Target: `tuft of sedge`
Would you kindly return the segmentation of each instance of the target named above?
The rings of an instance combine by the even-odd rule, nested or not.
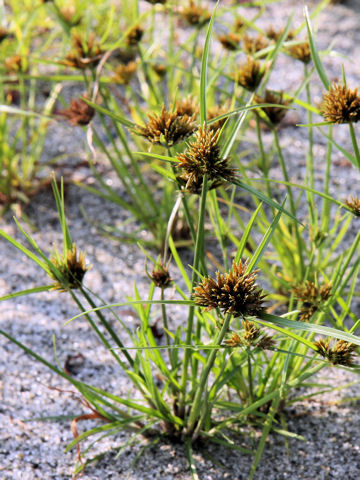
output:
[[[205,308],[206,312],[213,309],[218,309],[225,314],[230,314],[236,317],[258,316],[265,311],[264,302],[266,295],[263,290],[256,285],[256,278],[258,271],[247,272],[248,261],[236,263],[234,260],[231,272],[223,274],[217,272],[216,279],[209,277],[205,277],[203,281],[194,289],[194,299],[196,304]]]
[[[82,19],[81,15],[77,13],[75,8],[73,5],[69,5],[71,6],[64,7],[60,9],[59,10],[60,13],[62,18],[70,28],[77,26],[81,23]]]
[[[137,63],[134,61],[130,61],[129,63],[123,64],[118,65],[115,69],[114,74],[112,77],[112,81],[113,81],[120,84],[127,85],[129,84],[137,69]]]
[[[198,115],[199,109],[199,105],[195,99],[190,95],[184,99],[177,100],[175,106],[175,111],[177,115],[182,116],[186,115],[190,117],[195,117]]]
[[[13,34],[9,32],[9,30],[1,26],[0,27],[0,44],[7,38],[13,37]]]
[[[358,217],[360,217],[360,200],[356,195],[355,197],[351,196],[345,201],[345,203],[349,208],[353,214],[354,215]]]
[[[84,98],[89,99],[88,95],[84,93],[83,98],[72,99],[70,105],[68,109],[61,110],[57,113],[60,115],[67,118],[72,125],[79,126],[84,126],[88,125],[93,118],[95,114],[95,109],[91,106],[86,103],[83,99]]]
[[[153,71],[155,72],[159,79],[160,79],[164,78],[167,72],[167,67],[163,64],[153,64],[152,67]]]
[[[354,358],[354,354],[355,350],[359,348],[359,346],[342,340],[337,340],[333,346],[331,346],[331,340],[325,340],[321,340],[314,342],[314,346],[315,346],[318,353],[325,358],[334,365],[352,366]]]
[[[148,118],[148,122],[144,126],[138,125],[133,130],[135,133],[144,137],[151,143],[169,147],[181,142],[191,135],[192,135],[196,128],[195,119],[197,115],[181,115],[176,111],[167,110],[164,105],[159,115],[151,113],[147,114]]]
[[[283,34],[285,29],[275,30],[272,24],[270,26],[266,32],[266,36],[270,39],[275,41],[275,42],[279,40]],[[286,41],[293,40],[295,37],[295,33],[290,30],[287,35],[285,39]]]
[[[276,127],[282,121],[286,114],[287,110],[281,107],[281,105],[285,106],[289,105],[291,103],[290,100],[283,100],[283,92],[278,92],[267,90],[266,89],[264,98],[255,95],[254,101],[259,104],[262,103],[272,104],[276,104],[280,105],[280,106],[275,106],[261,107],[261,109],[265,114],[268,121],[271,127]]]
[[[77,252],[76,244],[72,244],[72,248],[67,251],[65,255],[61,256],[57,254],[53,256],[50,260],[53,264],[60,272],[60,278],[56,277],[52,272],[48,272],[50,277],[55,280],[53,287],[54,290],[66,291],[79,288],[82,284],[83,278],[90,267],[86,267],[85,260],[85,254],[82,252]]]
[[[260,34],[256,37],[250,37],[249,35],[245,34],[243,38],[243,45],[244,51],[248,54],[253,55],[258,52],[264,49],[268,46],[268,40],[264,36]]]
[[[71,37],[71,41],[73,46],[73,51],[68,53],[65,58],[60,63],[64,65],[82,70],[84,70],[89,67],[95,66],[99,63],[104,51],[101,49],[99,44],[95,42],[95,35],[91,34],[88,39],[89,40],[84,40],[79,33],[73,33]]]
[[[285,51],[293,58],[302,62],[307,65],[311,60],[311,56],[310,45],[308,41],[303,41],[293,45],[287,47]]]
[[[200,6],[196,5],[194,0],[189,0],[188,6],[183,7],[180,11],[180,15],[189,25],[198,27],[199,28],[203,27],[210,20],[211,16],[210,12],[206,9]]]
[[[346,85],[334,84],[329,89],[329,91],[323,95],[323,99],[319,109],[321,114],[325,120],[336,124],[356,122],[360,121],[360,98],[358,94],[357,89],[351,90]]]
[[[259,348],[263,350],[270,350],[274,348],[275,342],[272,337],[267,335],[253,322],[247,320],[243,320],[242,324],[243,330],[239,332],[231,331],[227,333],[224,342],[225,345],[232,348],[241,347],[245,348],[248,347],[252,347]]]
[[[224,35],[220,35],[219,34],[218,39],[224,49],[231,51],[234,51],[238,49],[240,43],[241,37],[239,34],[230,32]]]
[[[168,266],[164,265],[161,261],[155,265],[155,266],[151,274],[148,275],[149,277],[154,283],[158,288],[165,289],[171,286],[172,280],[169,273]]]
[[[261,66],[260,62],[255,60],[249,56],[246,63],[240,65],[233,77],[236,83],[240,85],[244,88],[250,91],[255,91],[259,85],[262,79],[265,72],[261,70]]]
[[[129,46],[136,46],[141,40],[144,34],[144,30],[141,26],[137,25],[136,25],[127,33],[126,38],[126,45]]]
[[[26,67],[22,57],[18,54],[13,55],[5,58],[4,62],[4,66],[7,73],[11,73],[12,74],[26,71]]]
[[[313,283],[314,282],[306,281],[304,285],[299,285],[293,288],[294,296],[303,303],[301,307],[300,312],[299,321],[308,321],[331,296],[331,292],[332,286],[330,283],[326,283],[320,287],[320,288]]]
[[[179,163],[175,166],[183,171],[180,176],[180,180],[185,184],[185,188],[188,192],[197,194],[201,193],[204,175],[207,175],[209,183],[209,189],[215,188],[227,180],[231,180],[235,173],[234,169],[229,167],[229,158],[221,158],[218,142],[220,130],[215,131],[207,125],[199,128],[195,135],[194,141],[189,144],[189,148],[183,153],[175,156]]]
[[[209,122],[214,119],[229,112],[230,106],[230,102],[229,100],[224,103],[224,104],[220,106],[218,105],[208,108],[207,113],[207,121]],[[210,129],[214,131],[220,130],[226,121],[228,117],[225,117],[221,119],[209,124]]]

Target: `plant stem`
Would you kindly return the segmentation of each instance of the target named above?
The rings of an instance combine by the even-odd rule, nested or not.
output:
[[[204,175],[201,195],[200,200],[200,209],[198,221],[198,226],[196,236],[192,278],[191,290],[190,295],[192,295],[193,290],[198,280],[198,276],[197,271],[199,267],[201,254],[203,250],[204,236],[204,223],[206,208],[206,202],[208,183],[207,175]],[[186,388],[188,376],[188,367],[190,359],[191,351],[190,349],[186,349],[184,353],[182,374],[181,383],[181,387],[182,397],[179,406],[180,416],[184,414],[185,406]],[[186,327],[186,337],[185,344],[190,345],[192,341],[195,307],[196,306],[190,305],[189,310]]]
[[[350,122],[349,125],[350,134],[354,151],[355,156],[358,169],[360,172],[360,154],[358,145],[356,137],[356,133],[352,122]]]
[[[297,241],[297,247],[299,259],[301,279],[304,277],[305,272],[305,268],[303,256],[302,239],[299,230],[298,223],[294,222],[295,233]],[[280,144],[278,135],[276,129],[273,129],[273,133],[280,164],[285,181],[289,183],[289,177],[287,171],[285,162]],[[296,208],[292,192],[290,185],[286,186],[290,204],[290,210],[292,215],[296,216]]]
[[[250,402],[253,403],[253,384],[252,373],[251,362],[251,358],[249,352],[247,352],[247,366],[248,372],[249,390],[249,394]]]
[[[218,353],[216,347],[212,350],[211,350],[206,363],[201,373],[199,383],[196,389],[196,393],[190,413],[188,421],[188,425],[186,431],[186,435],[191,435],[194,431],[196,423],[198,420],[199,415],[203,402],[203,396],[204,392],[206,393],[206,386],[209,375],[215,361],[217,353]],[[225,318],[221,329],[213,343],[214,346],[220,346],[223,339],[228,330],[230,323],[232,317],[230,313]],[[200,431],[200,426],[198,426],[197,431]]]

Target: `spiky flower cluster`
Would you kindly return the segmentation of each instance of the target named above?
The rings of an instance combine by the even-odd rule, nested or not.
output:
[[[77,99],[72,99],[70,103],[70,107],[68,109],[60,110],[59,114],[67,118],[71,124],[78,126],[83,126],[88,125],[94,116],[95,112],[94,108],[87,104],[81,97]],[[88,98],[87,93],[82,97]]]
[[[333,347],[331,347],[331,340],[320,340],[314,343],[318,353],[325,358],[334,365],[338,365],[351,366],[353,362],[353,356],[356,349],[360,347],[357,345],[341,340],[337,340]]]
[[[261,350],[271,349],[274,347],[275,343],[272,337],[267,335],[253,322],[247,320],[242,321],[243,331],[239,332],[232,331],[227,333],[224,343],[226,346],[233,347],[253,347],[263,349]]]
[[[86,42],[79,33],[74,33],[71,38],[74,50],[74,51],[69,53],[61,63],[67,66],[73,67],[84,71],[87,67],[96,66],[99,62],[103,53],[104,53],[99,44],[95,42],[95,35],[91,34]]]
[[[279,30],[275,30],[272,24],[270,26],[266,33],[267,37],[272,40],[277,41],[280,39],[284,32],[284,29]],[[294,39],[295,34],[291,31],[289,31],[287,35],[285,40],[290,40]]]
[[[357,197],[350,196],[345,202],[346,204],[355,216],[360,217],[360,199]]]
[[[280,106],[274,106],[262,107],[261,109],[266,115],[268,121],[271,127],[276,127],[282,120],[285,117],[287,110],[283,108],[282,109],[281,105],[285,106],[289,105],[290,101],[289,100],[283,101],[283,92],[278,92],[267,90],[265,92],[265,96],[262,98],[258,96],[255,96],[255,102],[258,103],[279,104]]]
[[[311,55],[310,46],[308,41],[304,41],[288,47],[287,48],[286,50],[289,55],[305,64],[308,64],[311,60]]]
[[[136,46],[140,42],[142,38],[144,33],[144,29],[140,26],[136,25],[127,33],[126,38],[126,44],[129,46]]]
[[[311,282],[307,281],[304,285],[300,285],[296,287],[293,287],[293,291],[297,299],[303,302],[302,307],[301,305],[299,320],[302,321],[308,321],[331,296],[331,291],[332,287],[331,284],[327,283],[320,287],[320,288]]]
[[[131,61],[128,63],[126,63],[118,65],[115,70],[114,75],[112,78],[112,80],[119,84],[128,85],[135,73],[137,69],[137,64],[135,61]]]
[[[181,116],[177,110],[173,111],[167,110],[164,105],[160,114],[148,114],[148,122],[144,126],[138,125],[135,127],[134,131],[145,138],[152,143],[169,147],[183,141],[195,131],[196,127],[195,120],[196,114],[190,116],[186,114]]]
[[[247,262],[237,264],[234,260],[232,269],[229,273],[223,274],[217,273],[216,280],[210,277],[205,278],[195,289],[194,297],[196,304],[205,307],[207,311],[218,308],[224,313],[228,313],[236,317],[256,316],[264,312],[265,308],[263,304],[266,294],[255,284],[257,271],[247,272]]]
[[[65,255],[61,256],[56,253],[50,260],[55,267],[59,270],[60,276],[55,275],[53,271],[49,271],[49,276],[56,281],[53,286],[53,289],[64,291],[79,288],[81,285],[85,274],[89,267],[86,267],[85,260],[85,254],[82,252],[77,252],[76,244],[72,244],[72,249],[67,251]]]
[[[323,99],[320,108],[320,112],[326,121],[338,124],[344,123],[357,122],[360,120],[360,97],[358,94],[356,87],[353,91],[344,85],[334,84],[329,89],[329,91],[323,95]]]
[[[161,262],[157,263],[159,264],[156,264],[152,272],[149,276],[156,286],[162,289],[168,288],[171,284],[172,280],[169,273],[168,267]]]
[[[260,62],[256,61],[252,57],[248,57],[247,62],[241,65],[240,66],[234,76],[234,80],[240,85],[244,88],[250,91],[254,91],[260,83],[264,75],[264,71],[261,71],[261,66]]]
[[[188,5],[185,7],[183,7],[180,13],[183,18],[185,19],[188,24],[200,28],[206,24],[210,20],[211,16],[210,12],[204,8],[195,4],[194,0],[190,0]]]
[[[244,51],[247,53],[252,55],[264,49],[268,46],[268,40],[262,35],[261,34],[256,37],[250,37],[249,35],[245,34],[243,38],[243,43]]]
[[[229,158],[221,158],[218,142],[220,130],[215,131],[209,127],[200,127],[196,133],[194,141],[190,143],[189,147],[185,153],[181,154],[176,157],[179,163],[176,166],[182,170],[182,174],[180,175],[180,179],[185,185],[186,190],[192,193],[200,193],[202,188],[204,174],[208,177],[209,189],[215,188],[220,185],[226,180],[230,180],[234,175],[234,170],[229,167]]]
[[[230,32],[229,33],[222,35],[218,36],[219,41],[223,47],[224,48],[230,51],[234,51],[238,49],[241,38],[240,34]]]
[[[220,106],[218,105],[208,108],[207,112],[207,116],[208,122],[216,118],[229,112],[230,105],[230,101],[226,101],[223,105]],[[209,127],[214,131],[220,130],[224,124],[227,119],[227,117],[218,120],[214,122],[209,124]]]

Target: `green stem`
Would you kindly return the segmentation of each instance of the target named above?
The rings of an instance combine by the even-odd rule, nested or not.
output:
[[[166,342],[167,346],[170,347],[170,340],[167,318],[166,305],[162,303],[161,306],[163,325],[165,330]],[[169,347],[168,352],[169,360],[172,371],[174,368],[172,354],[171,350]],[[164,288],[161,288],[161,300],[165,300],[164,292]]]
[[[298,223],[294,222],[295,233],[297,241],[297,247],[299,259],[301,279],[304,277],[305,272],[305,268],[303,256],[302,239],[299,230]],[[285,181],[289,183],[289,178],[286,167],[286,164],[283,156],[281,147],[279,142],[279,138],[276,129],[273,129],[274,140],[278,155],[280,164]],[[296,209],[295,202],[293,196],[291,187],[288,184],[286,187],[289,199],[290,205],[290,210],[293,216],[296,216]]]
[[[197,387],[195,396],[188,420],[188,425],[185,433],[189,436],[193,434],[195,427],[196,423],[199,418],[200,411],[203,405],[203,396],[205,391],[205,396],[207,395],[206,390],[206,386],[208,379],[210,373],[216,358],[218,352],[216,348],[211,350],[206,363],[201,373],[200,379]],[[213,344],[215,346],[220,346],[228,330],[230,323],[232,317],[231,314],[227,314],[221,329],[216,338]],[[198,426],[197,431],[199,431],[201,426]]]
[[[360,172],[360,154],[358,144],[357,142],[355,130],[352,122],[350,122],[349,125],[350,134],[354,151],[355,156],[358,169]]]
[[[201,252],[203,251],[204,235],[204,224],[206,208],[206,202],[208,183],[207,175],[204,175],[201,195],[200,200],[200,209],[198,221],[198,226],[196,235],[194,257],[192,276],[191,295],[198,280],[198,276],[197,271],[199,267]],[[182,398],[181,398],[179,406],[180,416],[184,414],[185,407],[186,389],[188,374],[188,367],[190,359],[191,351],[190,349],[186,349],[184,354],[183,363],[181,383]],[[186,328],[186,337],[185,344],[190,345],[192,341],[195,309],[195,306],[191,305],[189,309]]]
[[[254,399],[253,392],[253,381],[252,377],[251,358],[249,352],[247,352],[247,366],[248,372],[249,390],[249,394],[250,402],[253,403],[253,397]]]

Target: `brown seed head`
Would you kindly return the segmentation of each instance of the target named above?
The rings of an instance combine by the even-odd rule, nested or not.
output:
[[[350,196],[345,202],[355,216],[360,217],[360,199],[357,197]]]
[[[275,107],[262,107],[261,110],[265,113],[268,120],[272,127],[276,127],[282,120],[285,117],[287,110],[283,108],[274,106]],[[283,92],[278,93],[273,91],[266,90],[264,98],[258,97],[260,96],[255,96],[254,102],[259,103],[264,103],[277,104],[286,106],[290,104],[290,100],[283,101]]]
[[[129,46],[135,46],[140,42],[142,38],[144,33],[144,29],[138,25],[136,26],[135,26],[127,33],[126,38],[126,44]]]
[[[207,117],[208,121],[210,121],[215,118],[225,114],[229,112],[230,105],[230,101],[226,101],[222,106],[216,105],[214,107],[210,107],[207,111]],[[228,118],[226,117],[223,118],[215,122],[210,124],[209,127],[214,131],[220,130]]]
[[[159,4],[165,4],[167,0],[144,0],[147,1],[149,3],[154,5],[158,3]]]
[[[252,55],[264,49],[268,46],[268,40],[262,35],[261,34],[256,37],[251,37],[246,34],[245,34],[243,38],[243,43],[244,51],[249,54]]]
[[[244,21],[245,20],[241,17],[239,17],[235,19],[234,26],[233,28],[235,32],[237,32],[241,31],[246,24]]]
[[[167,67],[163,64],[153,64],[152,67],[154,71],[160,79],[164,78],[167,72]]]
[[[270,39],[276,41],[277,41],[280,39],[284,32],[284,29],[279,30],[275,30],[271,24],[268,30],[267,29],[266,36]],[[295,38],[295,36],[293,32],[291,31],[289,31],[285,40],[291,40]]]
[[[358,345],[353,344],[342,340],[337,340],[332,348],[330,340],[320,340],[314,343],[318,353],[329,361],[334,365],[340,365],[351,366],[353,362],[355,349],[359,348]]]
[[[199,106],[195,99],[190,95],[186,98],[181,100],[176,101],[175,110],[177,114],[177,115],[182,116],[186,115],[190,117],[196,117],[199,111]]]
[[[337,84],[333,84],[330,88],[328,92],[323,95],[323,99],[320,108],[320,112],[326,121],[338,124],[342,123],[357,122],[360,120],[360,98],[358,94],[357,89],[351,90],[347,86]]]
[[[81,70],[85,70],[88,66],[96,66],[99,62],[103,53],[104,53],[100,47],[99,43],[95,43],[95,37],[92,33],[87,41],[84,40],[79,33],[74,33],[71,38],[73,46],[74,51],[67,54],[65,58],[61,63],[64,65],[76,68]]]
[[[240,34],[230,32],[224,35],[220,35],[219,34],[218,39],[221,44],[226,50],[233,51],[237,50],[239,47],[239,45],[241,38]]]
[[[257,88],[261,81],[265,72],[261,70],[261,66],[260,62],[255,60],[251,57],[247,57],[247,62],[241,65],[237,71],[234,76],[234,80],[240,85],[244,88],[250,91],[253,91]]]
[[[216,280],[210,277],[205,278],[195,289],[194,297],[196,304],[205,307],[207,312],[208,311],[218,307],[223,313],[227,313],[237,317],[257,316],[265,311],[263,304],[264,299],[266,295],[255,283],[257,271],[250,272],[246,272],[247,266],[247,262],[237,264],[234,260],[232,269],[229,273],[223,274],[217,273]]]
[[[295,45],[289,46],[286,50],[289,55],[305,64],[308,64],[311,60],[311,55],[310,46],[308,41],[304,41]]]
[[[112,78],[115,82],[120,84],[127,85],[129,84],[137,69],[137,63],[134,61],[132,61],[126,64],[121,64],[117,66],[115,70],[115,74]]]
[[[169,147],[183,141],[194,132],[196,128],[195,121],[195,115],[180,115],[175,111],[167,110],[164,105],[160,114],[148,114],[148,123],[143,126],[138,125],[134,130],[134,132],[144,137],[152,143]]]
[[[9,73],[15,73],[24,72],[25,70],[24,62],[21,56],[17,54],[12,55],[12,56],[5,58],[4,62],[5,70]]]
[[[61,110],[57,113],[67,118],[71,124],[78,126],[83,126],[88,125],[94,116],[95,112],[94,108],[87,104],[82,98],[72,99],[70,103],[70,107],[67,109]],[[87,94],[84,94],[83,97],[87,99],[89,98]]]
[[[210,12],[209,12],[204,8],[195,4],[194,0],[190,0],[187,6],[182,8],[180,14],[185,20],[189,25],[194,26],[200,28],[206,24],[210,20],[211,16]]]
[[[0,43],[7,38],[11,37],[12,35],[7,29],[1,26],[0,27]]]
[[[59,10],[63,20],[65,21],[70,28],[77,26],[81,23],[82,17],[76,11],[75,7],[73,5],[69,5],[71,6],[64,7],[60,9]]]
[[[55,280],[53,288],[62,291],[66,291],[70,289],[75,289],[81,286],[84,276],[89,267],[86,267],[85,262],[85,254],[81,252],[77,253],[76,245],[72,244],[72,249],[67,251],[66,255],[61,257],[55,256],[50,259],[53,264],[60,272],[60,278],[58,278],[51,272],[49,272],[49,276]]]
[[[332,286],[328,283],[324,284],[320,288],[311,282],[307,281],[304,285],[300,285],[293,287],[293,291],[297,299],[303,302],[300,310],[300,314],[299,321],[308,321],[321,306],[330,298]]]
[[[229,159],[223,159],[220,155],[220,149],[218,145],[218,141],[220,130],[215,131],[209,127],[200,127],[196,133],[195,140],[191,142],[188,149],[185,153],[177,155],[176,159],[180,162],[176,166],[182,170],[182,174],[180,178],[186,185],[185,189],[192,193],[200,193],[202,188],[203,178],[206,173],[209,183],[209,189],[214,188],[223,183],[224,179],[230,180],[234,175],[234,170],[229,167]]]
[[[156,286],[162,289],[168,288],[171,284],[172,280],[169,273],[168,268],[169,267],[165,266],[162,262],[159,262],[154,268],[150,277]]]

